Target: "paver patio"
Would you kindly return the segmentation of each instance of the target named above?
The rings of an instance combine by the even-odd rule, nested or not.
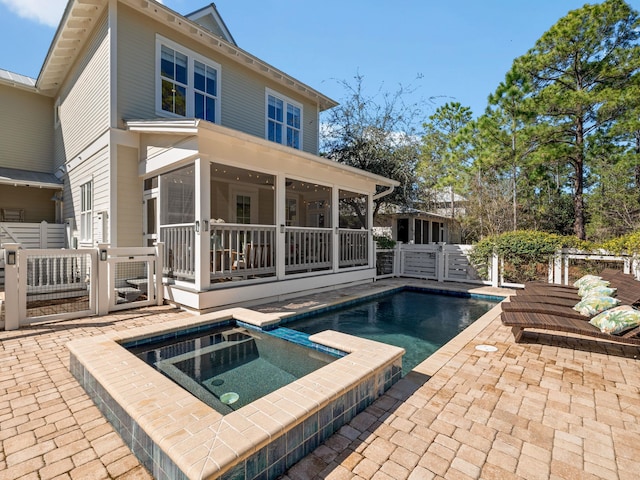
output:
[[[509,330],[500,324],[496,309],[418,367],[371,406],[286,473],[291,480],[320,478],[347,479],[513,478],[536,479],[569,479],[580,478],[637,479],[640,465],[640,348],[539,333],[526,333],[525,343],[515,344]],[[68,340],[157,323],[191,314],[168,307],[155,307],[110,315],[34,326],[11,332],[0,332],[0,479],[67,479],[106,478],[141,479],[150,477],[68,371],[69,355],[65,346]],[[341,297],[371,290],[371,285],[257,307],[266,311],[305,309]],[[479,343],[497,346],[498,352],[485,352],[474,349]],[[376,288],[402,283],[390,280],[376,283]]]

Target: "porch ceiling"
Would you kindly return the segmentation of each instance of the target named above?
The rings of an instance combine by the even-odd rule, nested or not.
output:
[[[301,163],[325,169],[329,169],[339,175],[347,175],[382,187],[389,188],[398,186],[400,182],[349,166],[315,155],[288,147],[245,133],[208,122],[196,119],[179,120],[160,119],[156,120],[131,120],[126,122],[128,130],[149,135],[172,135],[195,136],[198,140],[198,144],[213,141],[220,145],[227,145],[231,150],[250,147],[259,152],[275,154],[280,157],[297,160]],[[171,148],[165,148],[167,154]],[[205,152],[200,152],[203,156],[207,156]]]

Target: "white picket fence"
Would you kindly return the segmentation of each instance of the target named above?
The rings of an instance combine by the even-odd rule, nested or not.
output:
[[[477,284],[490,285],[495,287],[522,288],[523,284],[511,282],[504,278],[504,260],[495,255],[486,260],[487,277],[482,279],[468,258],[474,246],[467,245],[430,244],[426,245],[398,244],[392,249],[376,249],[376,258],[377,278],[394,277],[406,277],[419,278],[443,282],[448,281]],[[586,252],[573,249],[562,249],[549,258],[547,282],[566,285],[571,283],[570,268],[574,263],[619,263],[624,273],[631,273],[640,280],[640,260],[632,255],[618,255],[600,251],[596,252]]]

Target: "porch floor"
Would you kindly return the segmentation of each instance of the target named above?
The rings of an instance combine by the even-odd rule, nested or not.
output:
[[[640,349],[573,337],[528,332],[524,343],[515,344],[509,330],[499,322],[498,306],[417,368],[285,474],[291,480],[331,478],[335,479],[518,478],[636,478],[640,468]],[[191,314],[165,306],[120,312],[107,316],[37,325],[10,332],[0,331],[0,479],[103,478],[141,479],[150,477],[68,371],[69,355],[64,345],[72,339],[159,323]],[[439,289],[469,290],[469,286],[407,280],[387,280],[255,307],[261,311],[295,312],[409,283]],[[493,353],[475,350],[477,344],[492,344],[499,349]],[[482,288],[472,291],[493,294],[506,291]]]

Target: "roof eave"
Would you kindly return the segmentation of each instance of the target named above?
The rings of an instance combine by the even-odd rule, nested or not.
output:
[[[298,156],[328,168],[331,168],[357,176],[384,187],[396,187],[401,184],[397,181],[353,167],[306,152],[272,142],[265,139],[232,129],[208,122],[196,119],[186,119],[184,120],[132,120],[126,121],[127,128],[133,132],[152,134],[171,134],[194,135],[209,131],[235,138],[271,149],[280,151],[284,154]]]

